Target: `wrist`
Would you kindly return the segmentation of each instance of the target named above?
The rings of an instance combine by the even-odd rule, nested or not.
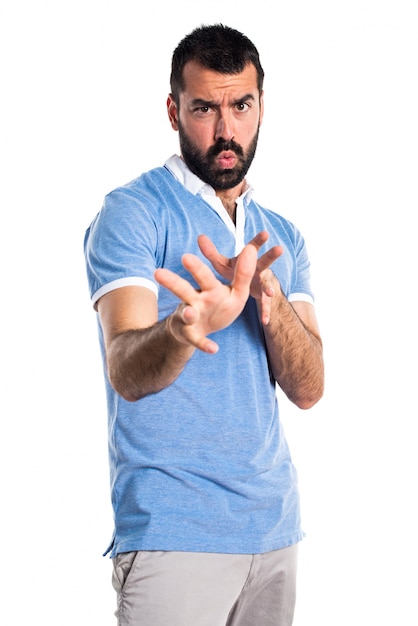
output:
[[[170,339],[174,340],[177,344],[189,346],[191,345],[187,340],[185,336],[184,330],[185,324],[182,318],[180,312],[180,308],[184,305],[179,305],[175,311],[166,318],[166,329]]]

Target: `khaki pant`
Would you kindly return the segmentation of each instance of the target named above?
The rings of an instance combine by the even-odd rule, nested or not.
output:
[[[291,626],[294,614],[297,558],[297,544],[288,548],[258,555],[242,555],[203,553],[144,551],[119,554],[113,560],[113,585],[117,593],[117,612],[118,626]]]

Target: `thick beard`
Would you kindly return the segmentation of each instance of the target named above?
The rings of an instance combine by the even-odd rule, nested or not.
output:
[[[241,183],[245,177],[254,158],[258,141],[259,129],[258,129],[245,154],[242,147],[232,140],[228,141],[220,139],[212,146],[208,150],[205,154],[196,147],[186,133],[179,120],[178,124],[180,147],[183,158],[190,170],[206,183],[210,185],[215,191],[231,189]],[[233,168],[227,169],[218,168],[216,165],[215,157],[223,151],[229,150],[233,151],[238,158],[238,162]]]

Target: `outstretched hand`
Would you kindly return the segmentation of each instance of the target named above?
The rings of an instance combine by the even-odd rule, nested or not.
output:
[[[264,325],[268,324],[270,319],[271,305],[271,300],[277,289],[280,289],[280,285],[270,269],[270,265],[284,252],[281,246],[275,245],[258,258],[254,274],[251,281],[250,288],[250,293],[257,301],[259,305],[261,320]],[[229,258],[219,253],[216,247],[210,239],[205,235],[200,235],[198,239],[199,246],[202,253],[211,263],[214,269],[224,278],[230,282],[241,254],[233,258]],[[246,247],[251,246],[258,252],[263,245],[267,242],[269,235],[266,231],[260,231],[249,243]]]
[[[193,277],[200,289],[196,290],[189,282],[170,270],[162,268],[155,271],[155,277],[158,283],[169,290],[182,301],[175,311],[169,318],[171,331],[178,341],[189,344],[207,353],[217,353],[218,345],[207,336],[228,326],[240,315],[250,294],[250,289],[257,267],[257,246],[251,241],[233,261],[226,277],[230,284],[226,285],[217,279],[212,270],[196,256],[192,254],[184,254],[182,260],[183,265]],[[203,247],[208,249],[213,245],[211,256],[215,256],[216,248],[208,237],[204,237]],[[214,268],[218,271],[211,259],[201,247],[203,253],[211,262]]]

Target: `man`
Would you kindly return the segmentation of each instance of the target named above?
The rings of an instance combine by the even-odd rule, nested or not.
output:
[[[91,297],[98,314],[108,401],[110,467],[115,529],[109,551],[114,563],[113,583],[118,595],[118,626],[289,626],[294,612],[297,544],[302,538],[296,475],[279,419],[276,382],[296,405],[306,410],[319,400],[323,392],[322,347],[309,284],[309,263],[303,238],[290,222],[255,203],[245,177],[254,156],[263,115],[263,71],[256,48],[246,36],[222,24],[197,28],[180,42],[173,54],[168,114],[172,128],[179,133],[181,155],[107,195],[102,209],[86,233],[85,250]]]

